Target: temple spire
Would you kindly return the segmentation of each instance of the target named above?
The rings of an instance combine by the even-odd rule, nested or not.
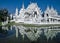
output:
[[[48,11],[50,9],[48,5],[47,8]]]
[[[18,15],[18,8],[16,8],[16,12],[15,15]]]
[[[24,3],[23,1],[22,8],[24,8]]]
[[[53,6],[51,6],[51,10],[54,10]]]

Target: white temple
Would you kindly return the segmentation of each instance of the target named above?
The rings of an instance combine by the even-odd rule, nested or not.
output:
[[[21,10],[19,12],[17,7],[16,10],[14,17],[13,15],[13,20],[10,21],[14,21],[16,23],[21,23],[34,24],[45,24],[43,23],[47,24],[50,23],[48,24],[57,23],[59,24],[60,22],[60,16],[59,16],[57,11],[52,7],[50,8],[48,5],[47,8],[43,13],[42,10],[41,11],[40,7],[38,7],[37,3],[30,3],[30,5],[28,5],[28,6],[25,10],[24,5],[23,3]],[[12,15],[11,14],[11,16],[12,16]]]

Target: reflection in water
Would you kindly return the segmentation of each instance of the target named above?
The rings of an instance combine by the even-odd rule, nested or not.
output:
[[[7,30],[2,28],[2,26],[0,26],[0,38],[3,37],[5,37],[6,33],[7,35]]]
[[[1,35],[4,33],[5,34],[6,33],[7,34],[6,37],[9,37],[9,36],[15,35],[17,39],[19,39],[20,40],[21,39],[21,40],[28,40],[29,39],[29,41],[32,41],[32,42],[38,41],[38,42],[43,43],[45,42],[45,43],[47,42],[47,43],[49,43],[50,40],[56,40],[56,38],[58,39],[60,36],[57,38],[58,33],[60,33],[60,27],[56,27],[56,26],[55,27],[41,27],[39,28],[39,27],[25,27],[21,25],[20,26],[15,26],[14,24],[13,26],[4,27],[4,26],[0,27],[1,29],[0,29],[0,33]],[[3,33],[1,34],[1,33]],[[4,31],[3,31],[4,30]],[[1,37],[1,36],[0,36]],[[22,38],[22,39],[21,38]],[[43,41],[44,40],[44,41]],[[45,41],[46,40],[46,41]]]
[[[17,29],[19,29],[20,34],[22,35],[23,39],[25,34],[31,41],[36,41],[40,37],[41,34],[45,35],[47,39],[47,40],[50,38],[52,39],[53,37],[56,37],[56,34],[60,32],[59,29],[55,27],[54,28],[52,27],[52,28],[51,27],[48,27],[48,28],[38,28],[38,27],[23,27],[23,26],[15,26],[16,29],[16,37],[18,37],[18,34],[17,33],[18,33],[18,30]],[[49,29],[48,29],[49,28]],[[53,28],[53,29],[52,29]]]
[[[15,31],[13,29],[11,32],[11,27],[9,25],[8,27],[4,26],[0,26],[0,38],[5,38],[15,33]]]

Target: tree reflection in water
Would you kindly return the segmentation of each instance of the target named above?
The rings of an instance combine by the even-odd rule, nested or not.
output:
[[[0,33],[5,34],[7,34],[7,30],[3,29],[2,30],[2,26],[0,26]]]

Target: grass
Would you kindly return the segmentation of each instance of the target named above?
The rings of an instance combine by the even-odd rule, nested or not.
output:
[[[2,26],[2,22],[0,22],[0,26]]]
[[[60,24],[50,24],[42,25],[34,24],[30,24],[18,23],[13,22],[9,23],[5,26],[16,25],[18,26],[21,25],[25,27],[44,27],[55,26],[60,26]]]
[[[44,25],[32,24],[22,24],[23,26],[28,27],[44,27],[55,26],[60,26],[60,24],[48,24]]]
[[[16,24],[14,23],[16,22],[11,22],[6,25],[4,26],[8,26]]]
[[[21,25],[27,27],[44,27],[55,26],[60,26],[60,24],[50,24],[42,25],[34,24],[30,24],[18,23],[13,23],[11,24],[17,25]]]

